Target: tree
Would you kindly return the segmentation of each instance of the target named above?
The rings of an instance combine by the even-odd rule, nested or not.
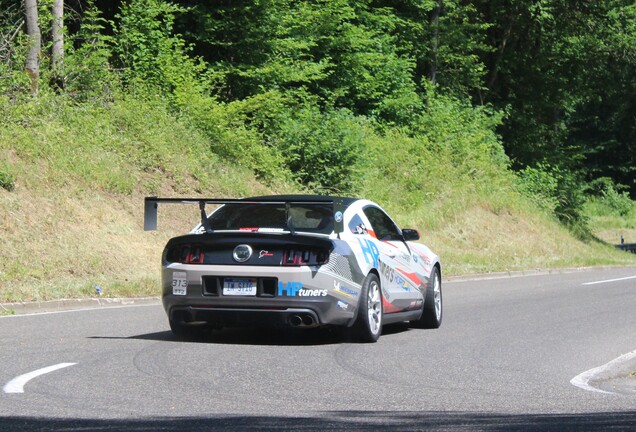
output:
[[[51,60],[52,64],[53,80],[59,88],[63,88],[64,81],[62,69],[64,56],[64,36],[63,32],[64,24],[64,18],[63,14],[64,6],[64,0],[54,0],[52,7],[52,26],[51,31],[52,43]]]
[[[416,91],[414,76],[415,61],[408,53],[399,51],[395,33],[396,18],[389,8],[373,6],[369,0],[320,0],[316,1],[270,0],[258,1],[238,0],[211,2],[199,2],[192,0],[179,0],[190,11],[178,21],[186,38],[195,44],[195,52],[200,55],[216,70],[223,74],[220,95],[227,100],[238,100],[272,90],[287,93],[306,91],[320,99],[325,106],[350,109],[354,114],[371,116],[380,120],[401,124],[408,123],[421,108],[422,101]]]
[[[636,133],[634,118],[636,107],[634,76],[636,69],[636,7],[631,0],[611,0],[600,2],[589,0],[475,0],[478,9],[488,23],[488,41],[493,49],[483,60],[488,67],[486,102],[507,110],[509,116],[500,130],[508,153],[517,168],[536,165],[543,162],[586,175],[587,181],[606,176],[631,188],[632,195],[636,196],[634,137]]]
[[[36,95],[39,90],[40,61],[41,47],[41,34],[38,22],[38,9],[37,0],[24,0],[25,10],[25,15],[27,27],[27,33],[29,37],[29,48],[26,60],[26,70],[31,80],[31,88],[32,94]]]

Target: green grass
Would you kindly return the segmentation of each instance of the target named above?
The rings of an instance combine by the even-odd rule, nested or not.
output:
[[[211,151],[215,146],[210,134],[195,129],[186,117],[175,116],[161,102],[136,100],[130,97],[96,106],[75,105],[62,99],[46,96],[15,103],[0,99],[0,173],[8,174],[12,187],[0,187],[0,302],[31,301],[97,296],[94,286],[99,285],[104,297],[130,297],[159,295],[160,255],[167,238],[187,231],[198,221],[198,208],[177,206],[161,207],[158,232],[142,232],[143,199],[145,195],[227,197],[303,191],[299,184],[284,180],[286,176],[264,182],[237,160],[224,160]],[[494,135],[475,133],[470,122],[443,129],[452,120],[443,116],[429,120],[439,126],[435,134],[417,136],[393,129],[380,132],[364,128],[363,135],[367,149],[355,194],[377,201],[403,226],[422,230],[423,241],[442,257],[445,275],[539,268],[568,267],[608,264],[636,265],[636,256],[619,252],[601,242],[582,242],[516,191],[514,179]],[[630,230],[634,221],[615,218],[601,226]],[[592,222],[601,221],[609,211],[600,209]],[[224,132],[225,145],[231,142],[231,134]]]
[[[585,212],[590,222],[594,235],[605,242],[612,244],[619,244],[622,238],[625,243],[636,243],[636,203],[622,200],[617,206],[615,197],[597,197],[589,200],[585,207]]]
[[[43,97],[18,104],[0,106],[0,116],[4,116],[0,133],[0,167],[7,166],[16,182],[11,192],[6,188],[0,190],[0,239],[4,250],[0,257],[0,301],[24,301],[93,296],[92,284],[100,284],[106,296],[125,296],[154,295],[158,293],[158,266],[161,249],[169,237],[190,229],[198,219],[194,210],[186,218],[183,210],[168,209],[160,217],[162,233],[144,233],[141,229],[143,218],[143,197],[147,195],[178,196],[189,195],[224,197],[268,193],[271,189],[259,183],[248,170],[221,160],[209,150],[209,141],[182,121],[173,117],[161,105],[124,99],[107,107],[79,107]]]

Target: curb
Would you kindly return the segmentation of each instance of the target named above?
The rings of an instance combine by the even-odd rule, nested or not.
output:
[[[148,297],[146,298],[96,298],[74,299],[68,299],[34,302],[0,303],[0,315],[9,316],[29,314],[48,313],[99,308],[147,305],[157,304],[161,304],[160,297]]]

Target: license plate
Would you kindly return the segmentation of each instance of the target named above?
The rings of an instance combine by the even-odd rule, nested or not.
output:
[[[187,279],[187,272],[173,272],[172,289],[174,295],[186,295],[187,293],[188,282]]]
[[[223,295],[230,296],[255,296],[257,292],[257,279],[253,278],[225,278],[223,284]]]

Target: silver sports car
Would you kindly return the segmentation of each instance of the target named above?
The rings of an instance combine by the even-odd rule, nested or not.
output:
[[[168,203],[199,204],[202,220],[189,234],[171,239],[164,249],[162,259],[162,299],[173,333],[179,337],[194,336],[210,329],[224,326],[269,324],[305,328],[321,326],[351,327],[357,339],[368,342],[377,342],[384,324],[406,321],[417,327],[438,328],[442,320],[441,264],[438,256],[423,244],[415,242],[420,238],[417,230],[399,228],[380,206],[368,200],[330,196],[284,195],[238,199],[182,199],[149,197],[145,198],[145,230],[156,230],[158,205]],[[209,214],[205,206],[216,206]]]

